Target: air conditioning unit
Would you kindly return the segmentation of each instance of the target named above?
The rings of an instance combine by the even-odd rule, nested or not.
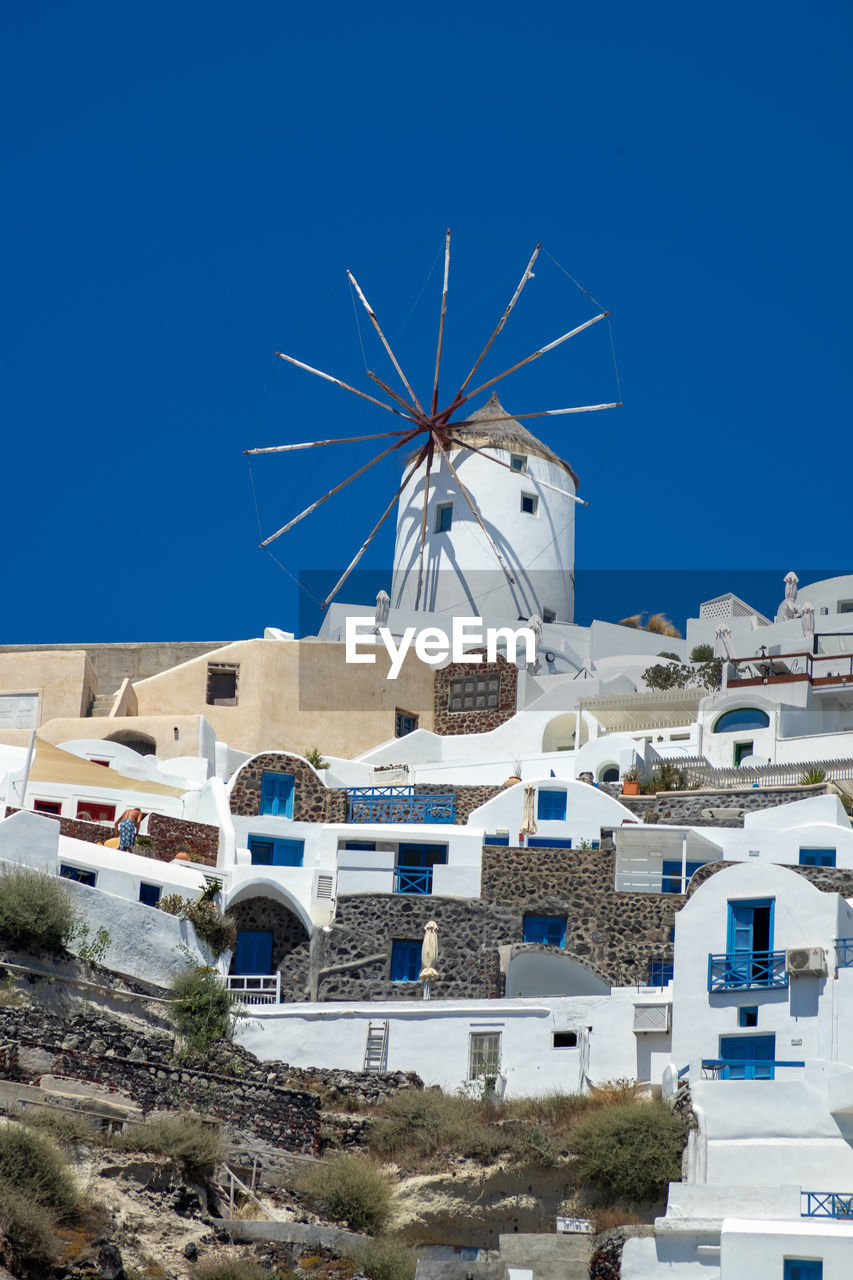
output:
[[[786,951],[786,972],[792,976],[821,976],[826,975],[827,971],[826,955],[823,947],[818,946],[814,947],[793,948]]]
[[[670,1026],[671,1004],[635,1004],[633,1029],[635,1033],[669,1032]]]

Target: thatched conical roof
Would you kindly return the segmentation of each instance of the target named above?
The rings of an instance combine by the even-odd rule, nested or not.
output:
[[[508,417],[506,410],[501,404],[495,391],[487,403],[468,416],[469,425],[457,428],[450,423],[453,437],[479,448],[492,448],[536,456],[560,465],[572,478],[577,489],[579,478],[570,465],[539,440],[521,423]],[[501,421],[491,421],[495,419],[508,419]]]

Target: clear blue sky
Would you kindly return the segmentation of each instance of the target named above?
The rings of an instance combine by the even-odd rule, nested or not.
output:
[[[244,447],[387,428],[386,417],[274,359],[279,348],[368,387],[345,269],[354,269],[421,388],[431,377],[440,283],[436,260],[447,225],[454,235],[444,388],[468,370],[538,241],[610,310],[625,408],[613,414],[553,421],[539,433],[578,470],[589,507],[578,514],[577,563],[582,569],[773,569],[849,565],[851,523],[847,373],[851,340],[850,6],[784,3],[465,3],[447,8],[383,3],[34,3],[3,9],[4,304],[3,642],[238,638],[298,624],[297,592],[287,574],[262,550]],[[389,460],[274,547],[292,573],[345,565],[400,482]],[[503,401],[515,412],[616,398],[608,334],[602,325],[502,386]],[[268,533],[371,454],[366,444],[253,464],[262,528]],[[595,312],[545,254],[487,372],[495,372]],[[609,576],[619,588],[594,611],[614,618],[646,608],[685,611],[674,589]],[[384,376],[389,365],[362,324],[368,364]],[[367,566],[390,564],[393,521]],[[755,601],[767,610],[782,598],[782,582]]]

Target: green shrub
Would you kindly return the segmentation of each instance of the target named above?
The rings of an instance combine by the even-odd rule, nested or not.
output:
[[[15,1252],[22,1258],[35,1260],[41,1262],[53,1260],[57,1252],[57,1242],[55,1234],[56,1216],[42,1206],[33,1201],[23,1192],[18,1190],[12,1185],[3,1181],[0,1185],[0,1231],[10,1242]]]
[[[28,951],[45,951],[55,955],[65,950],[75,928],[75,912],[71,896],[60,879],[47,873],[23,867],[5,869],[0,876],[0,937],[12,947]]]
[[[416,1260],[415,1250],[398,1241],[387,1237],[382,1237],[372,1240],[367,1240],[358,1250],[354,1260],[366,1276],[373,1280],[414,1280]]]
[[[196,1116],[186,1115],[162,1115],[151,1117],[141,1124],[132,1126],[113,1139],[113,1145],[124,1151],[144,1151],[164,1156],[180,1167],[188,1177],[200,1180],[211,1178],[224,1153],[224,1144],[219,1129]]]
[[[215,1040],[230,1039],[232,1034],[231,1012],[233,1001],[232,996],[215,970],[206,965],[186,971],[177,977],[170,988],[173,999],[170,1005],[170,1016],[192,1050],[200,1053],[205,1052]]]
[[[800,785],[812,785],[822,783],[826,781],[826,772],[822,768],[816,767],[812,767],[804,772],[800,778]]]
[[[223,1254],[219,1253],[200,1260],[191,1272],[193,1280],[270,1280],[270,1272],[266,1270],[254,1259],[235,1252],[230,1252]]]
[[[98,1137],[92,1119],[84,1113],[57,1110],[47,1107],[42,1108],[28,1108],[21,1113],[20,1122],[27,1128],[37,1130],[47,1134],[60,1144],[69,1145],[83,1141],[93,1142]]]
[[[702,663],[710,661],[714,659],[714,653],[713,648],[710,644],[704,643],[694,647],[690,653],[690,661],[693,663]]]
[[[307,1172],[302,1183],[302,1188],[314,1202],[323,1205],[329,1216],[345,1221],[353,1230],[362,1230],[375,1234],[380,1233],[389,1218],[391,1208],[389,1183],[385,1175],[366,1157],[357,1155],[344,1155],[323,1162]]]
[[[192,924],[198,937],[209,946],[216,957],[236,946],[237,932],[235,922],[219,910],[206,894],[202,894],[198,899],[187,898],[177,894],[162,896],[157,905],[160,910],[188,921]]]
[[[622,1199],[637,1203],[660,1199],[665,1193],[668,1183],[681,1177],[681,1157],[686,1135],[683,1123],[663,1102],[644,1104],[626,1104],[600,1108],[579,1122],[568,1137],[567,1144],[576,1157],[575,1174],[579,1183],[587,1185],[604,1197]]]
[[[61,1219],[74,1211],[78,1206],[80,1197],[64,1156],[57,1146],[46,1134],[34,1131],[14,1122],[0,1124],[0,1187],[12,1187],[29,1201]]]

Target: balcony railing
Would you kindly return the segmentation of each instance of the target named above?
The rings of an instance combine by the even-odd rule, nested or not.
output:
[[[837,968],[853,967],[853,938],[837,938],[834,943],[835,949],[835,963]]]
[[[398,866],[394,870],[394,892],[406,894],[431,894],[432,890],[433,868],[418,868]]]
[[[280,971],[273,974],[257,975],[246,974],[238,975],[228,975],[226,979],[228,990],[233,993],[240,1003],[248,1005],[271,1004],[278,1004],[280,1000]]]
[[[736,675],[729,675],[728,688],[782,683],[806,682],[816,687],[831,685],[853,685],[853,653],[818,654],[802,651],[783,655],[760,655],[729,660],[736,670]]]
[[[352,788],[348,789],[349,807],[349,823],[431,823],[452,824],[455,820],[455,796],[451,794],[415,794],[414,787],[376,787]]]
[[[848,1219],[853,1218],[853,1193],[824,1193],[802,1192],[801,1216],[840,1219]]]
[[[732,1059],[702,1059],[702,1078],[712,1080],[770,1080],[774,1078],[776,1068],[803,1068],[805,1064],[803,1060],[754,1060]]]
[[[708,975],[708,988],[710,992],[730,990],[743,990],[755,988],[784,988],[788,986],[788,977],[785,966],[786,951],[736,951],[717,955],[709,954]]]

